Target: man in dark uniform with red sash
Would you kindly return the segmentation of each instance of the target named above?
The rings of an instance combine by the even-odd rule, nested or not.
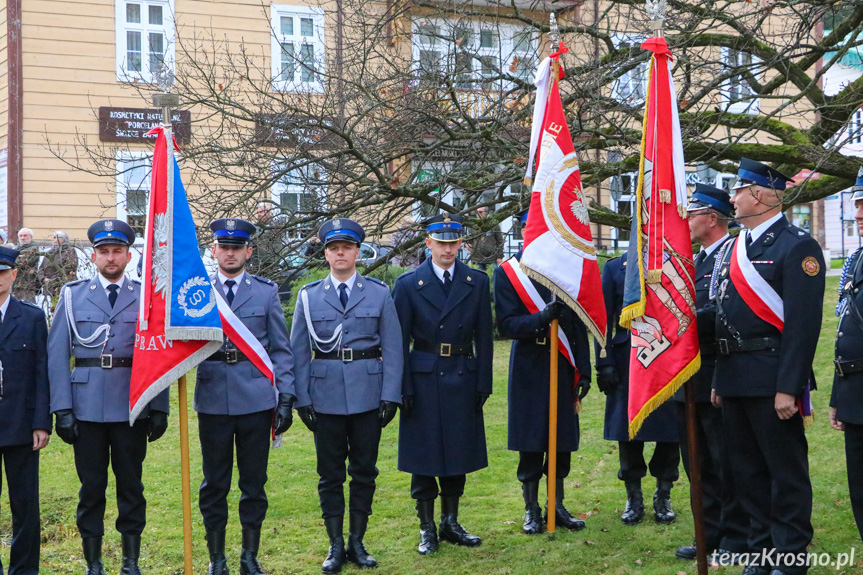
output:
[[[556,494],[555,516],[557,525],[572,530],[579,530],[585,527],[584,521],[574,518],[564,506],[564,480],[570,472],[571,452],[577,451],[579,444],[579,422],[576,405],[589,391],[591,374],[589,341],[586,328],[573,311],[558,300],[552,301],[550,290],[526,276],[519,268],[521,251],[494,270],[494,286],[496,318],[500,336],[513,339],[510,357],[509,388],[508,449],[520,452],[517,476],[522,485],[526,513],[523,526],[524,534],[536,534],[542,532],[543,520],[538,500],[539,485],[543,475],[548,473],[549,390],[550,368],[549,325],[553,319],[558,319],[566,353],[556,353],[558,364],[558,406]],[[527,217],[527,209],[520,213],[523,227]]]
[[[808,404],[813,360],[820,331],[825,280],[823,255],[819,245],[810,235],[790,224],[781,212],[783,191],[791,179],[765,164],[742,158],[732,199],[738,220],[746,227],[735,240],[724,245],[710,288],[717,308],[715,325],[718,351],[713,387],[722,404],[725,429],[731,450],[732,470],[744,509],[750,516],[749,552],[768,555],[771,560],[757,560],[743,571],[747,575],[795,575],[808,572],[805,553],[813,534],[811,522],[812,496],[804,422]]]

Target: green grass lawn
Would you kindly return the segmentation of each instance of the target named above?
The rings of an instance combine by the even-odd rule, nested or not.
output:
[[[459,521],[485,541],[480,548],[459,548],[443,542],[438,553],[425,558],[417,555],[418,523],[409,493],[409,475],[397,471],[398,419],[384,430],[378,466],[380,471],[374,509],[365,542],[379,563],[379,573],[475,574],[535,574],[539,573],[680,575],[696,573],[695,563],[674,559],[675,547],[691,542],[694,532],[688,502],[688,485],[684,473],[671,494],[679,520],[670,526],[655,525],[650,519],[635,527],[623,526],[619,520],[625,499],[623,484],[615,478],[618,467],[616,444],[602,440],[604,397],[594,386],[581,413],[582,449],[573,456],[572,472],[566,483],[568,509],[584,517],[588,528],[578,533],[559,532],[552,541],[545,535],[528,537],[520,533],[523,508],[520,485],[515,478],[517,454],[506,450],[507,374],[509,342],[497,342],[495,352],[495,391],[485,407],[490,467],[469,475]],[[267,488],[270,504],[262,538],[261,562],[270,574],[318,573],[328,545],[317,499],[314,448],[311,434],[296,417],[283,448],[271,452]],[[839,570],[832,567],[812,568],[811,573],[863,573],[863,550],[849,504],[842,435],[829,427],[827,414],[832,376],[832,348],[837,319],[832,315],[838,278],[828,278],[824,318],[815,369],[820,388],[814,395],[816,422],[808,431],[814,499],[815,538],[810,551],[821,553],[849,552],[855,544],[855,567]],[[174,385],[171,427],[164,438],[150,446],[144,477],[148,507],[148,526],[143,535],[142,568],[147,575],[183,573],[183,554],[179,436]],[[78,484],[70,448],[54,436],[41,459],[41,494],[43,527],[42,572],[49,574],[80,574],[85,572],[75,520]],[[197,487],[202,479],[195,413],[190,408],[195,573],[206,573],[208,560],[197,502]],[[107,572],[118,573],[120,563],[120,538],[112,527],[116,517],[113,478],[110,487],[104,551]],[[228,555],[232,573],[237,574],[241,531],[236,512],[240,492],[234,487],[229,502]],[[0,508],[0,555],[7,566],[12,526],[5,497]],[[719,568],[710,573],[737,574],[742,568]],[[654,486],[645,479],[645,496],[649,500]],[[357,572],[351,564],[344,572]]]

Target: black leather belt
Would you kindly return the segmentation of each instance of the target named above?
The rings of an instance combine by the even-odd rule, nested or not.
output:
[[[379,346],[371,348],[359,350],[361,349],[344,348],[325,353],[317,350],[314,353],[314,359],[335,359],[347,362],[364,359],[376,359],[381,357],[381,348]]]
[[[229,349],[231,350],[219,351],[214,353],[205,360],[208,361],[217,361],[229,364],[234,364],[240,361],[244,361],[249,359],[243,352],[237,349]]]
[[[110,354],[104,354],[99,357],[87,358],[75,358],[75,367],[99,367],[105,369],[110,369],[116,367],[132,367],[132,357],[116,357]]]
[[[745,340],[725,339],[720,339],[716,342],[719,355],[729,355],[733,353],[756,351],[774,348],[779,346],[780,341],[774,338],[754,338]]]
[[[420,340],[414,340],[413,349],[434,354],[443,357],[449,357],[453,355],[473,355],[473,345],[461,345],[446,343],[442,343],[434,344]]]
[[[841,377],[854,373],[863,371],[863,358],[852,360],[842,360],[839,358],[834,359],[835,372]]]
[[[717,344],[705,344],[700,346],[700,354],[703,356],[710,356],[718,354],[718,349]]]

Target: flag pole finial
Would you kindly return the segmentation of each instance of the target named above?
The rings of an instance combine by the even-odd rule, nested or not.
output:
[[[170,92],[175,84],[176,77],[170,66],[166,62],[161,62],[153,77],[160,92],[153,94],[152,99],[154,107],[161,108],[163,116],[163,127],[171,127],[171,108],[176,108],[179,104],[179,95]]]
[[[654,31],[655,37],[662,37],[664,24],[666,20],[667,8],[667,0],[645,0],[647,13],[651,21],[651,27]]]
[[[549,28],[550,26],[549,37],[551,42],[552,48],[551,52],[553,53],[559,51],[560,47],[560,35],[559,28],[556,17],[554,12],[551,12],[549,16]]]

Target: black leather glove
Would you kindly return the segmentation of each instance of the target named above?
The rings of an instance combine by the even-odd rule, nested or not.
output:
[[[147,428],[148,442],[154,442],[163,436],[167,429],[168,425],[168,414],[161,411],[151,410],[150,414],[147,421]]]
[[[277,435],[284,433],[291,427],[293,420],[292,412],[293,404],[293,397],[286,394],[279,394],[278,403],[275,411],[274,422],[274,433]]]
[[[600,391],[607,395],[613,393],[619,383],[619,376],[616,369],[613,365],[601,366],[597,366],[596,373],[597,384]]]
[[[540,320],[543,326],[549,326],[553,320],[561,318],[566,307],[561,300],[555,300],[549,304],[539,312],[540,314]]]
[[[415,403],[415,396],[403,396],[402,399],[401,410],[405,418],[406,417],[410,417],[413,411]]]
[[[316,428],[317,417],[314,408],[310,405],[306,406],[297,408],[297,412],[300,418],[305,425],[310,431],[314,432]]]
[[[77,421],[74,415],[73,410],[69,409],[60,410],[55,413],[56,422],[55,426],[57,434],[64,442],[71,445],[77,441],[78,437],[78,430]]]
[[[477,392],[476,395],[476,402],[475,407],[477,413],[481,413],[484,405],[486,402],[489,396],[488,394]]]
[[[379,411],[379,419],[381,427],[382,428],[386,427],[393,419],[397,413],[398,405],[397,403],[389,401],[381,401]]]
[[[588,393],[591,387],[589,379],[582,377],[576,385],[575,391],[577,395],[577,400],[582,400]]]

